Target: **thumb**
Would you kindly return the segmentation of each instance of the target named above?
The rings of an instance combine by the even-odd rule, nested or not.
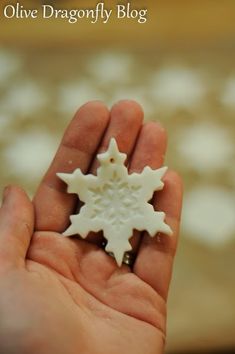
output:
[[[0,210],[0,268],[5,268],[5,266],[24,266],[26,254],[28,249],[33,232],[34,224],[34,214],[33,205],[24,191],[18,187],[10,186],[4,189],[3,200]]]

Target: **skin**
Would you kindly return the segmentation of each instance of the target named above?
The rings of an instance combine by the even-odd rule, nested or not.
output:
[[[85,174],[88,170],[94,173],[98,165],[94,157],[98,151],[104,151],[108,144],[110,137],[115,137],[120,150],[128,155],[128,164],[130,172],[142,170],[145,164],[158,169],[163,163],[166,146],[166,133],[158,123],[143,123],[143,113],[141,107],[133,101],[121,101],[114,105],[110,112],[101,102],[94,101],[81,107],[67,129],[54,159],[48,171],[42,180],[32,203],[22,189],[12,186],[5,189],[2,206],[0,210],[0,353],[35,354],[84,354],[88,353],[127,354],[159,354],[163,352],[166,332],[166,304],[174,257],[177,245],[182,198],[182,185],[180,177],[173,171],[168,171],[164,177],[165,187],[153,197],[154,208],[166,212],[166,221],[173,230],[173,236],[169,237],[161,234],[153,238],[144,233],[135,232],[132,241],[137,257],[132,269],[125,265],[119,268],[111,257],[104,252],[100,246],[102,239],[101,234],[90,234],[87,240],[60,236],[69,224],[69,216],[77,207],[77,196],[66,194],[66,185],[56,177],[55,172],[71,172],[79,166]]]

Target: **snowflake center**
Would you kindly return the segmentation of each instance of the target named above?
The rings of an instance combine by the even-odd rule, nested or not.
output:
[[[127,182],[123,180],[118,176],[115,170],[111,179],[106,183],[104,185],[97,188],[89,188],[89,189],[93,203],[93,212],[92,216],[98,218],[104,218],[104,216],[108,219],[111,224],[118,228],[125,223],[128,218],[137,212],[137,208],[136,203],[138,195],[138,191],[142,187],[134,187],[130,186]]]

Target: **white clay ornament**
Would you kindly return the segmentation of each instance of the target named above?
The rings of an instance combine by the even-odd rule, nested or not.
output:
[[[121,266],[123,258],[125,252],[132,250],[129,240],[131,237],[134,229],[141,231],[146,230],[152,238],[159,232],[169,235],[173,234],[170,228],[164,221],[165,213],[155,211],[152,205],[148,203],[154,192],[162,189],[164,185],[161,180],[168,167],[163,167],[153,171],[150,167],[146,166],[141,173],[133,173],[129,175],[124,163],[126,159],[126,154],[119,152],[116,141],[113,137],[106,152],[96,155],[101,165],[97,170],[97,176],[90,174],[84,175],[78,167],[72,174],[62,173],[56,175],[68,184],[68,193],[76,193],[84,204],[77,215],[70,215],[71,226],[63,233],[63,236],[71,236],[77,234],[85,239],[89,232],[97,232],[102,230],[107,243],[105,248],[106,252],[112,252],[118,265]]]

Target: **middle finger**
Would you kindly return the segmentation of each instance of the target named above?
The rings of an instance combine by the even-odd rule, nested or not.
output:
[[[142,125],[143,117],[143,112],[140,106],[136,102],[128,100],[123,100],[114,105],[111,110],[110,117],[110,122],[102,141],[98,149],[98,153],[106,151],[109,144],[110,138],[115,138],[118,146],[119,151],[127,155],[127,159],[126,164],[131,155],[137,139],[140,130]],[[96,233],[90,232],[86,238],[87,241],[94,243],[100,246],[104,240],[102,233]],[[91,173],[95,174],[99,164],[97,159],[95,159],[92,165],[91,169]]]

